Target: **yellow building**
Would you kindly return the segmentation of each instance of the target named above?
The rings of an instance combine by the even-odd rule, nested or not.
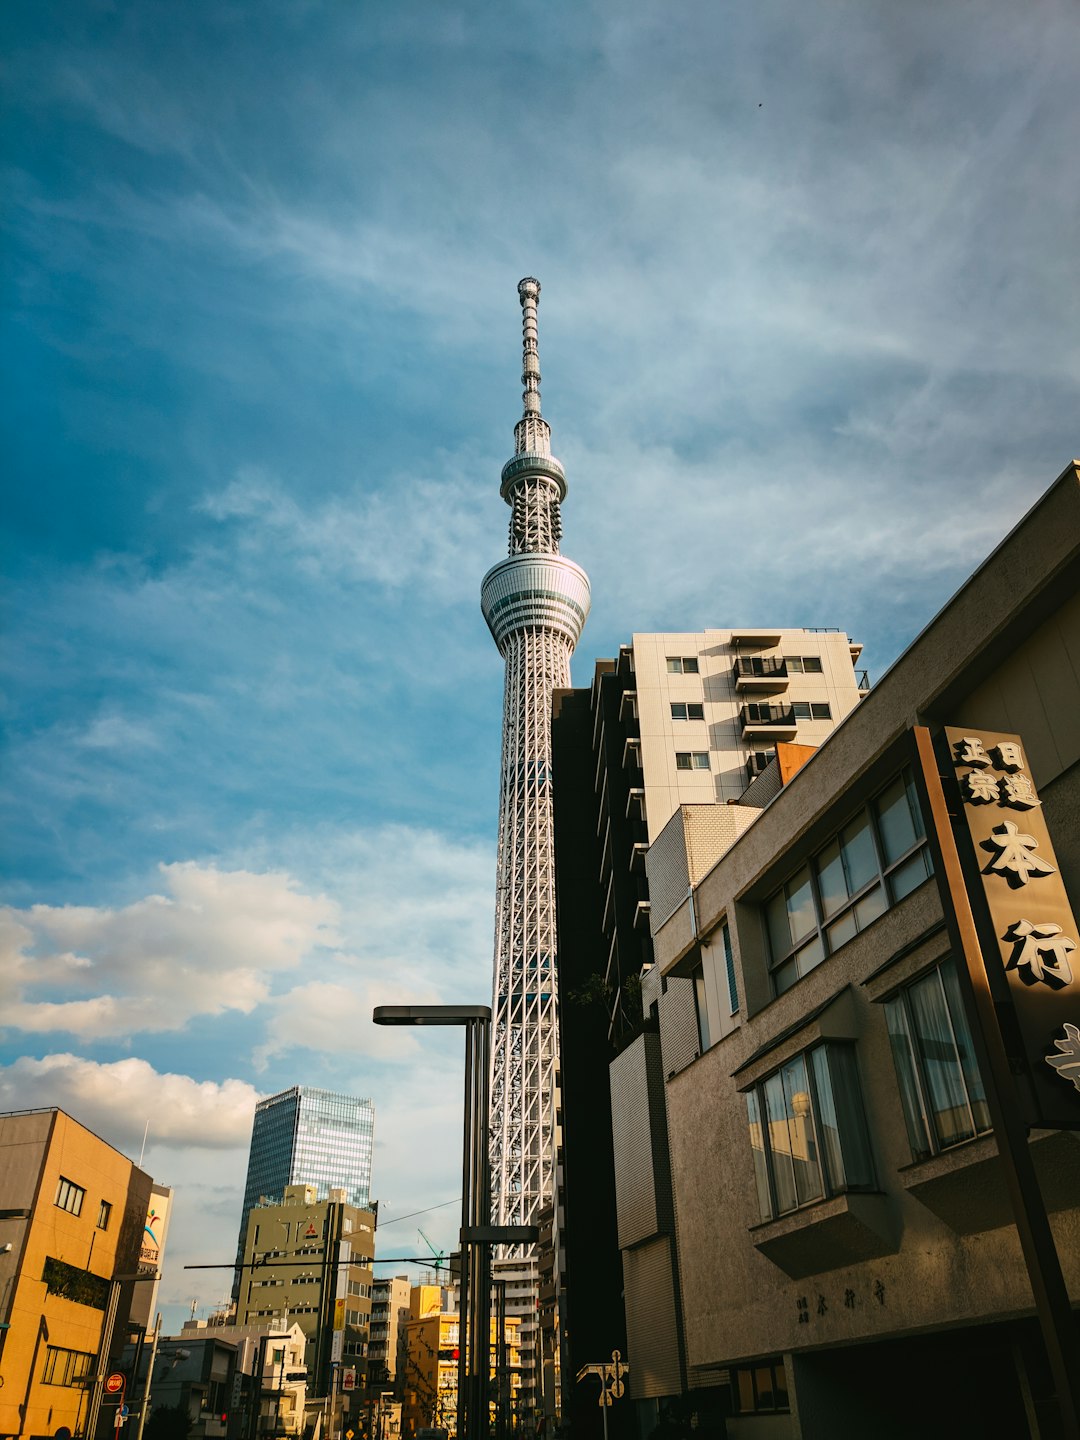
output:
[[[406,1351],[401,1433],[408,1440],[422,1430],[430,1428],[444,1429],[453,1437],[457,1432],[457,1410],[460,1331],[458,1314],[447,1309],[450,1293],[437,1285],[426,1284],[413,1287],[410,1305],[410,1317],[406,1324]],[[505,1362],[509,1384],[510,1412],[516,1414],[516,1399],[521,1383],[520,1369],[519,1316],[507,1316],[505,1328]],[[490,1324],[491,1376],[491,1404],[493,1421],[497,1403],[498,1377],[496,1373],[497,1323],[493,1316]]]
[[[138,1272],[144,1227],[151,1198],[152,1178],[62,1110],[46,1109],[0,1114],[0,1376],[0,1437],[55,1436],[63,1426],[76,1435],[84,1430],[112,1280]],[[133,1284],[121,1284],[111,1350],[118,1356],[126,1339]]]

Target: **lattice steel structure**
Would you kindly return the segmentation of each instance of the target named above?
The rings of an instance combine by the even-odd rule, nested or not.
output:
[[[563,468],[550,452],[550,428],[541,415],[537,320],[540,284],[528,277],[517,286],[523,313],[523,416],[515,428],[515,455],[502,470],[500,493],[511,509],[508,558],[491,569],[482,582],[481,605],[487,624],[506,663],[501,774],[494,971],[491,1112],[492,1218],[499,1224],[529,1224],[553,1192],[558,1031],[550,722],[553,689],[570,685],[570,660],[590,608],[590,586],[584,570],[559,554],[561,527],[560,507],[567,490]]]

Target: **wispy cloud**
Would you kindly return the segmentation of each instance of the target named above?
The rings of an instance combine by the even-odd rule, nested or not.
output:
[[[14,942],[0,961],[9,998],[3,1021],[9,1028],[38,1033],[66,1031],[89,1039],[180,1029],[194,1017],[236,1010],[248,1014],[269,995],[271,974],[296,968],[307,954],[337,944],[338,907],[328,899],[300,894],[287,875],[228,873],[187,863],[160,866],[167,893],[149,896],[119,910],[82,906],[33,906],[25,912],[9,912],[8,938]]]

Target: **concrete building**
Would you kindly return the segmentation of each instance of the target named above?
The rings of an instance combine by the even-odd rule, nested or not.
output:
[[[263,1328],[297,1322],[306,1338],[309,1391],[318,1397],[328,1393],[332,1361],[355,1368],[362,1380],[366,1374],[371,1308],[375,1215],[346,1202],[345,1191],[331,1188],[329,1198],[319,1200],[314,1186],[288,1185],[279,1204],[258,1204],[249,1212],[237,1303],[237,1325]]]
[[[188,1413],[192,1428],[188,1436],[227,1436],[229,1440],[258,1440],[265,1436],[299,1435],[304,1429],[307,1404],[306,1336],[297,1322],[246,1326],[192,1320],[185,1323],[179,1336],[162,1338],[155,1359],[151,1391],[153,1407],[178,1405]],[[144,1346],[138,1361],[139,1374],[144,1383],[150,1355]]]
[[[279,1201],[288,1185],[314,1185],[319,1198],[326,1199],[331,1188],[344,1190],[346,1202],[361,1210],[369,1208],[374,1111],[372,1101],[311,1087],[297,1086],[256,1103],[238,1244],[238,1252],[244,1246],[249,1212],[260,1200]]]
[[[153,1180],[127,1158],[60,1109],[48,1109],[0,1114],[0,1376],[0,1436],[52,1435],[65,1426],[73,1433],[85,1431],[95,1375],[101,1378],[124,1346],[135,1284],[119,1278],[137,1275]],[[111,1342],[104,1321],[115,1281],[117,1301]]]
[[[664,1335],[664,1365],[630,1372],[631,1394],[652,1403],[682,1391],[686,1367],[678,1310],[674,1220],[669,1184],[664,1179],[666,1145],[656,1023],[642,1014],[642,978],[653,964],[650,917],[656,906],[644,865],[647,852],[675,812],[709,814],[707,832],[698,826],[695,861],[731,840],[756,817],[758,809],[736,803],[751,787],[759,792],[778,746],[803,758],[860,704],[868,684],[855,667],[861,648],[839,630],[743,629],[635,635],[615,659],[597,662],[591,689],[556,692],[552,731],[559,936],[562,1126],[556,1230],[560,1237],[555,1278],[563,1338],[563,1373],[574,1377],[584,1365],[609,1361],[614,1348],[625,1353],[640,1315],[655,1347]],[[658,1182],[629,1203],[616,1204],[609,1082],[616,1097],[614,1150],[647,1148]],[[561,1392],[576,1426],[600,1431],[594,1385]],[[692,1006],[691,983],[675,981],[660,1003],[675,1004],[681,985]],[[616,1432],[627,1417],[616,1407],[608,1421]],[[685,897],[683,891],[659,897],[664,908]],[[652,1297],[645,1312],[634,1300],[639,1290]],[[666,1296],[663,1324],[659,1321],[658,1294]]]
[[[373,1286],[368,1357],[368,1376],[372,1386],[392,1386],[395,1397],[400,1400],[404,1377],[406,1347],[405,1325],[409,1317],[412,1286],[407,1276],[375,1278]]]
[[[517,286],[523,317],[523,414],[515,429],[515,455],[502,469],[500,493],[511,509],[508,556],[485,575],[481,591],[482,611],[505,664],[494,959],[490,1143],[493,1219],[498,1225],[529,1225],[553,1194],[556,1161],[554,1131],[557,1109],[558,1037],[550,723],[552,691],[570,684],[570,660],[590,608],[589,580],[581,568],[560,554],[561,504],[568,492],[563,467],[551,454],[550,427],[541,415],[537,322],[540,284],[528,277]],[[520,1309],[527,1393],[536,1395],[536,1260],[523,1257],[533,1266],[532,1288]]]
[[[615,1148],[619,1214],[650,1209],[666,1185],[666,1221],[677,1237],[679,1322],[685,1339],[684,1419],[730,1437],[1030,1436],[1055,1434],[1053,1387],[1005,1182],[994,1105],[1025,1107],[1031,1155],[1073,1307],[1080,1301],[1080,1098],[1068,1037],[1080,1034],[1075,919],[1080,900],[1080,473],[1072,464],[855,710],[712,863],[694,863],[692,826],[678,813],[654,840],[645,862],[651,892],[672,898],[651,917],[656,968],[646,979],[644,1005],[656,1022],[649,1055],[671,1160],[662,1184],[649,1165],[649,1146]],[[669,1306],[655,1291],[655,1325],[637,1324],[629,1346],[632,1377],[666,1364],[650,1337],[663,1335]],[[978,1018],[1001,1016],[1003,1066],[992,1073]],[[1001,896],[1017,911],[1008,929],[988,929]],[[975,822],[991,827],[988,839],[972,844]],[[1056,886],[1064,899],[1047,922]]]

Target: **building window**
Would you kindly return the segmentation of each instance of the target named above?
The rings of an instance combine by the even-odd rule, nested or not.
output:
[[[790,1411],[786,1375],[782,1358],[778,1357],[773,1360],[765,1360],[753,1366],[731,1367],[731,1384],[734,1413],[740,1414],[777,1413]]]
[[[676,770],[710,770],[709,752],[676,752]]]
[[[713,1044],[709,1023],[703,966],[699,963],[690,974],[694,984],[694,992],[699,1054],[704,1054]]]
[[[76,1216],[80,1216],[86,1190],[63,1177],[59,1178],[55,1202],[56,1206]]]
[[[766,902],[765,911],[775,993],[781,994],[824,959],[914,889],[933,871],[911,773],[906,769]]]
[[[789,673],[794,674],[806,673],[819,674],[823,673],[822,661],[820,657],[814,656],[785,656],[784,661],[787,666]]]
[[[67,1386],[77,1385],[89,1375],[94,1359],[93,1354],[51,1346],[47,1346],[41,1383],[48,1385]]]
[[[904,988],[884,1005],[912,1154],[918,1160],[992,1129],[983,1082],[977,1067],[954,964],[950,959]]]
[[[670,702],[671,717],[675,720],[704,720],[703,703],[697,702]]]
[[[102,1200],[99,1207],[99,1213],[96,1228],[103,1231],[107,1231],[110,1223],[112,1207],[109,1202]]]
[[[681,674],[699,674],[699,662],[697,657],[667,657],[666,664],[668,673]]]
[[[869,1190],[876,1186],[853,1046],[828,1043],[796,1056],[747,1094],[748,1121],[759,1207],[763,1222],[845,1190]]]
[[[814,702],[792,701],[792,708],[795,719],[800,720],[831,720],[831,706],[826,702]]]
[[[736,978],[730,934],[728,923],[724,921],[721,925],[721,937],[724,953],[726,977],[728,993],[730,1012],[734,1016],[739,1010],[739,1003]]]

